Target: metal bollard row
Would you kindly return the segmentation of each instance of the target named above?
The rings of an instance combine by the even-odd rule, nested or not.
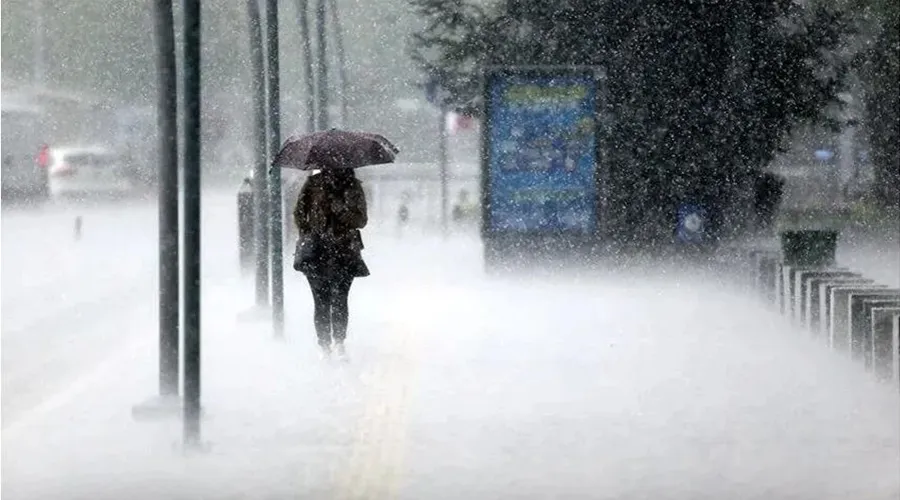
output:
[[[781,313],[797,329],[808,333],[811,338],[839,354],[856,361],[879,380],[892,384],[896,390],[900,390],[900,289],[888,287],[851,270],[833,265],[833,261],[811,266],[804,262],[788,262],[783,251],[760,248],[744,249],[744,272],[740,275],[748,280],[749,287],[767,304]]]

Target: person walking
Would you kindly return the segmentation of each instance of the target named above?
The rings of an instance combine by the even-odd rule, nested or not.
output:
[[[294,259],[294,269],[306,275],[314,299],[314,322],[319,344],[326,356],[336,351],[343,356],[349,318],[348,303],[349,291],[354,278],[369,276],[369,270],[362,257],[363,243],[360,230],[368,223],[366,196],[362,184],[355,174],[354,169],[374,165],[382,165],[394,162],[399,149],[381,134],[333,129],[292,136],[287,139],[273,159],[271,167],[314,172],[306,180],[300,190],[293,214],[298,236]]]
[[[350,288],[355,278],[369,276],[369,270],[362,257],[363,243],[360,230],[366,226],[368,219],[366,198],[361,182],[355,175],[354,170],[348,169],[321,169],[307,178],[300,191],[293,215],[295,225],[299,235],[294,268],[306,275],[314,302],[314,323],[319,345],[326,357],[335,352],[342,357],[346,355],[344,345],[349,319],[348,301]]]

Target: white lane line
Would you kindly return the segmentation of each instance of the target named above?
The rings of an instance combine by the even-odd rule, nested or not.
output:
[[[122,365],[132,365],[132,360],[142,351],[146,352],[152,346],[154,338],[145,337],[134,340],[131,344],[116,351],[85,374],[77,378],[64,389],[45,399],[34,407],[23,412],[11,422],[2,422],[2,439],[4,443],[19,438],[31,427],[39,424],[43,419],[70,404],[89,389],[103,380],[111,380],[115,374],[121,372]]]

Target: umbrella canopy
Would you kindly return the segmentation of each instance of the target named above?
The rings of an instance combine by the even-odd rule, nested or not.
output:
[[[379,134],[331,129],[332,130],[293,136],[287,139],[273,161],[273,166],[304,170],[357,168],[370,165],[393,163],[396,155],[400,151],[389,140]]]

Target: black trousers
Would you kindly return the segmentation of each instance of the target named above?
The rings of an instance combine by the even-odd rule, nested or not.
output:
[[[343,275],[333,278],[313,275],[307,276],[314,302],[314,323],[319,343],[323,345],[329,345],[332,339],[336,342],[343,342],[346,336],[349,317],[348,304],[349,291],[354,277]]]

